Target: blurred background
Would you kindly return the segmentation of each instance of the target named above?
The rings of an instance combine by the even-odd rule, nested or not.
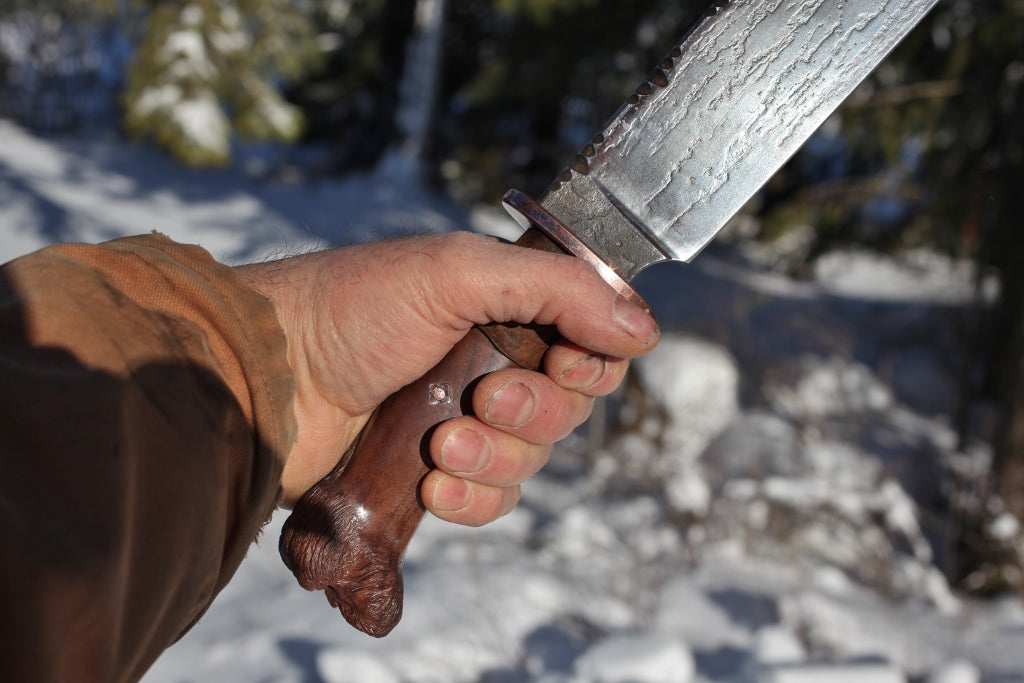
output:
[[[645,377],[642,365],[600,418],[555,460],[548,484],[585,476],[595,500],[652,499],[658,523],[680,538],[679,566],[699,566],[702,547],[743,536],[745,555],[793,560],[814,518],[831,517],[815,557],[888,596],[935,596],[922,587],[937,575],[958,599],[1016,599],[1024,583],[1024,246],[1018,235],[1024,199],[1024,5],[1020,0],[945,0],[744,210],[692,269],[654,272],[640,282],[684,363],[708,353],[713,385],[732,396],[702,436],[672,435],[688,428],[682,400]],[[95,202],[59,199],[61,182],[105,196],[112,178],[130,177],[142,207],[160,192],[206,236],[223,229],[234,258],[297,243],[282,225],[296,225],[328,245],[375,237],[429,214],[429,229],[479,228],[496,220],[487,212],[511,186],[536,196],[706,9],[706,0],[197,0],[188,3],[149,1],[0,0],[0,196],[11,208],[31,194],[31,211],[0,210],[10,241],[40,227],[44,241],[108,235],[101,212],[81,222]],[[882,482],[895,482],[913,510],[915,532],[897,531],[895,507],[858,508],[856,515],[770,489],[769,480],[817,472],[811,448],[840,441],[872,466],[856,495],[877,494]],[[541,532],[570,524],[544,503],[554,495],[543,481],[525,500],[532,545],[556,542]],[[754,648],[737,646],[733,661],[696,652],[696,674],[741,681]],[[808,661],[846,652],[788,624]],[[56,175],[31,174],[34,144],[55,150]],[[842,535],[877,523],[885,540],[869,551]],[[356,227],[337,226],[337,206],[314,209],[329,194],[366,200],[342,207]],[[590,643],[616,628],[573,625],[558,636]],[[467,680],[541,680],[512,666]],[[919,581],[895,578],[901,556],[927,567]],[[340,681],[338,669],[313,656],[305,674]],[[842,484],[832,479],[805,491],[829,500]],[[989,680],[1019,680],[992,662]],[[778,541],[774,551],[757,551],[757,535]],[[911,679],[932,669],[899,662]],[[581,655],[561,667],[584,677]],[[911,428],[894,417],[900,410],[921,421]],[[251,211],[234,202],[241,192],[255,202]],[[756,482],[755,490],[730,487],[730,481]],[[831,546],[848,546],[856,557],[848,560]],[[200,199],[210,211],[188,214]]]

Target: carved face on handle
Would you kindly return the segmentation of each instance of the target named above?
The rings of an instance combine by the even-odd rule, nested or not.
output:
[[[326,486],[318,484],[306,494],[306,510],[317,512],[304,515],[300,524],[286,525],[280,540],[281,554],[301,585],[308,590],[323,590],[330,604],[339,609],[346,620],[359,630],[376,637],[384,637],[401,620],[403,605],[403,583],[400,569],[401,555],[395,553],[392,546],[367,537],[371,514],[362,506],[345,497],[331,494]]]

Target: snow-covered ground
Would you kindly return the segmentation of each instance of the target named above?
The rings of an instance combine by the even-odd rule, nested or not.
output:
[[[328,683],[690,683],[911,682],[956,683],[1024,681],[1024,603],[1008,598],[980,604],[952,593],[936,567],[943,563],[941,511],[921,503],[946,498],[959,483],[950,473],[969,471],[988,455],[983,444],[958,453],[951,423],[957,305],[971,295],[969,274],[931,256],[893,263],[861,254],[839,255],[821,263],[816,281],[799,283],[749,265],[732,251],[711,249],[691,266],[664,266],[642,276],[639,284],[661,319],[666,337],[657,352],[638,362],[626,387],[601,407],[606,415],[561,444],[548,468],[525,486],[523,502],[511,515],[483,529],[466,529],[426,518],[406,557],[406,616],[391,636],[377,641],[352,630],[320,595],[301,590],[276,555],[279,514],[203,621],[158,661],[145,683],[194,681]],[[202,245],[231,262],[408,232],[461,229],[510,230],[489,208],[467,213],[408,182],[377,176],[289,183],[239,169],[190,173],[146,147],[133,147],[108,136],[43,140],[0,120],[0,256],[5,260],[56,241],[97,240],[152,230]]]

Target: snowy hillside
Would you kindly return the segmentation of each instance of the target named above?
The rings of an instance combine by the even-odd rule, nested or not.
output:
[[[797,283],[750,265],[733,250],[719,247],[688,266],[667,266],[643,275],[639,284],[662,321],[666,337],[656,352],[639,362],[624,390],[601,406],[605,414],[561,445],[548,468],[525,486],[522,504],[511,515],[483,529],[460,528],[427,518],[408,551],[405,618],[391,636],[376,641],[351,629],[323,598],[300,589],[276,555],[279,514],[204,620],[157,662],[145,683],[193,681],[303,683],[749,683],[860,682],[1005,683],[1024,680],[1024,604],[1011,598],[980,604],[952,594],[941,575],[943,510],[925,503],[942,498],[988,456],[983,444],[958,453],[951,422],[957,305],[969,297],[969,274],[924,254],[899,264],[851,253],[822,262],[816,282]],[[374,176],[298,182],[286,167],[268,176],[262,156],[227,171],[188,172],[147,148],[129,146],[114,138],[42,140],[0,120],[0,255],[4,260],[56,241],[92,241],[153,230],[203,245],[229,263],[410,231],[511,230],[492,208],[468,213],[406,181]]]

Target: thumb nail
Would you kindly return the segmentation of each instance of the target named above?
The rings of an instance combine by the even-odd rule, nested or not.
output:
[[[648,343],[656,336],[658,329],[656,321],[639,307],[621,297],[616,297],[613,306],[613,320],[631,336],[644,344]]]

